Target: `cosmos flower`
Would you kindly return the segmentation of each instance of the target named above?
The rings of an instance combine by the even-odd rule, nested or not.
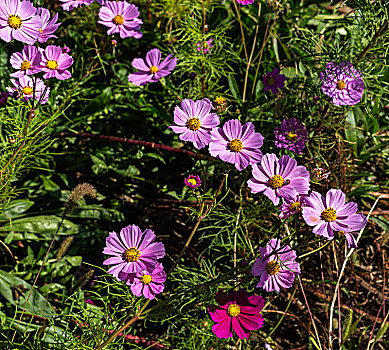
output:
[[[106,1],[105,5],[100,8],[99,15],[100,20],[97,22],[103,25],[109,27],[107,34],[111,35],[115,33],[119,33],[121,38],[123,39],[127,37],[134,37],[137,39],[141,38],[143,34],[139,31],[143,21],[137,17],[140,15],[140,14],[136,6],[125,1]]]
[[[256,259],[252,269],[252,274],[255,276],[260,276],[260,280],[256,287],[260,287],[269,292],[275,290],[279,292],[280,290],[280,286],[286,288],[290,288],[293,284],[294,279],[296,275],[300,274],[300,267],[299,263],[294,261],[297,256],[295,251],[288,245],[282,245],[280,239],[276,238],[277,239],[271,239],[265,248],[259,247],[261,256]],[[271,256],[270,254],[274,252]]]
[[[41,104],[45,104],[48,100],[50,89],[46,86],[42,80],[36,77],[30,77],[26,75],[16,80],[10,79],[14,87],[6,88],[11,94],[15,92],[19,93],[21,98],[27,101],[31,98],[33,98],[37,101],[40,101]]]
[[[174,120],[175,124],[171,125],[170,127],[175,133],[180,134],[179,138],[184,141],[188,141],[193,142],[194,147],[198,149],[203,148],[211,142],[211,135],[210,133],[213,128],[219,125],[220,121],[219,117],[216,113],[211,113],[211,106],[208,100],[202,100],[194,101],[190,99],[185,99],[181,101],[180,106],[176,106],[174,112]]]
[[[321,88],[324,94],[328,95],[332,100],[335,105],[355,105],[361,101],[365,85],[362,79],[362,73],[358,70],[353,68],[353,65],[348,61],[339,63],[337,66],[334,62],[327,63],[325,71],[320,73],[320,79],[322,84]]]
[[[65,45],[62,49],[62,53],[69,53],[70,52],[70,48],[66,46]]]
[[[18,69],[18,71],[10,75],[13,77],[19,78],[25,75],[32,75],[37,73],[42,70],[40,66],[41,60],[41,54],[36,46],[27,45],[23,47],[22,52],[18,52],[13,54],[10,59],[10,62],[13,68]]]
[[[62,7],[65,11],[70,11],[83,5],[89,5],[95,0],[61,0],[59,1],[63,2]]]
[[[313,232],[328,239],[332,239],[334,236],[334,231],[338,232],[339,231],[348,233],[362,229],[367,224],[366,217],[362,214],[356,214],[358,208],[356,203],[352,202],[345,203],[346,195],[339,189],[332,189],[327,192],[325,199],[319,192],[314,191],[306,199],[302,214],[305,221],[309,226],[314,226]]]
[[[150,82],[156,82],[161,78],[166,76],[170,74],[175,67],[177,62],[177,58],[171,58],[172,55],[170,53],[161,63],[161,53],[159,49],[151,49],[146,55],[146,60],[139,58],[135,58],[132,62],[132,66],[137,69],[139,69],[139,71],[131,74],[128,76],[128,80],[138,86],[144,85]]]
[[[211,54],[211,50],[213,47],[212,43],[213,39],[211,37],[210,39],[206,41],[203,43],[198,43],[196,44],[197,48],[197,52],[204,52],[204,54]]]
[[[297,213],[301,213],[303,207],[305,203],[305,199],[308,195],[296,195],[292,196],[288,195],[286,195],[284,199],[284,203],[280,206],[280,213],[279,215],[281,219],[285,219]]]
[[[162,258],[165,254],[164,244],[158,242],[154,242],[156,236],[152,230],[146,229],[143,233],[137,225],[129,225],[121,230],[119,235],[115,232],[110,232],[108,237],[106,239],[106,246],[103,251],[103,254],[114,255],[103,262],[104,265],[114,265],[107,272],[120,280],[127,278],[128,274],[134,274],[145,271],[153,271],[153,270],[157,263],[157,259]]]
[[[269,90],[274,94],[278,92],[280,90],[284,88],[286,79],[285,75],[281,74],[279,74],[280,72],[276,67],[272,72],[268,72],[263,76],[264,90],[268,92]]]
[[[53,34],[61,24],[62,23],[57,23],[58,18],[58,14],[56,13],[52,19],[50,21],[50,11],[44,8],[38,8],[37,13],[37,15],[41,17],[42,22],[42,26],[39,30],[38,42],[42,43],[46,43],[49,38],[58,38]]]
[[[218,111],[218,113],[221,113],[225,111],[226,109],[227,104],[225,98],[224,98],[221,96],[217,96],[212,102],[212,107]]]
[[[154,299],[156,294],[161,293],[164,289],[164,284],[163,284],[166,280],[166,274],[163,267],[161,263],[157,262],[154,269],[150,272],[146,271],[138,272],[134,275],[129,275],[126,284],[129,285],[131,290],[134,295],[139,297],[143,294],[144,297],[148,299]]]
[[[0,107],[5,106],[7,102],[9,96],[8,92],[1,92],[0,95]]]
[[[0,6],[0,38],[9,43],[13,39],[32,45],[36,42],[39,34],[39,29],[42,28],[42,21],[40,17],[35,14],[37,10],[30,1],[8,0],[2,0]]]
[[[244,5],[252,4],[254,1],[255,0],[236,0],[239,4]]]
[[[298,118],[292,118],[288,120],[286,119],[282,120],[281,126],[276,127],[274,131],[275,135],[275,144],[278,148],[282,148],[290,150],[299,155],[305,147],[305,143],[307,140],[308,133],[305,127]]]
[[[63,53],[61,47],[52,45],[48,45],[42,53],[41,69],[45,72],[43,79],[56,78],[60,80],[65,80],[71,78],[71,73],[67,70],[73,63],[73,58],[66,53]]]
[[[198,187],[201,186],[202,181],[198,175],[191,175],[186,179],[184,179],[185,185],[190,188],[193,189]]]
[[[358,236],[358,233],[356,232],[350,232],[352,231],[348,229],[344,229],[346,230],[336,232],[334,235],[335,237],[340,238],[344,237],[346,239],[347,245],[350,248],[357,248],[357,245],[356,236]]]
[[[262,157],[262,153],[260,149],[263,144],[263,136],[259,133],[255,133],[253,123],[247,122],[243,127],[238,119],[233,120],[229,120],[221,127],[213,129],[211,133],[212,140],[209,145],[209,151],[212,156],[217,156],[224,161],[230,163],[235,164],[236,169],[240,171],[247,167],[250,164],[254,164],[260,161]]]
[[[260,313],[265,304],[265,300],[260,296],[253,295],[249,297],[246,290],[240,288],[239,291],[235,291],[231,290],[228,295],[221,291],[220,290],[216,299],[219,305],[212,312],[208,307],[208,311],[212,319],[215,323],[212,327],[213,333],[219,338],[229,338],[233,337],[232,331],[234,331],[240,339],[249,338],[251,330],[256,330],[262,327],[264,322],[263,317]]]
[[[308,194],[310,177],[309,173],[304,166],[298,166],[296,160],[285,155],[278,159],[275,154],[266,154],[258,165],[257,164],[253,165],[252,173],[254,177],[248,181],[248,185],[253,193],[263,192],[273,203],[274,205],[278,205],[281,197],[284,198],[288,196],[294,197],[299,194]]]

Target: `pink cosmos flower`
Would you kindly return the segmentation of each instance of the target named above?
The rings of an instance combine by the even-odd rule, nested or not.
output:
[[[140,14],[137,7],[134,5],[124,1],[114,2],[116,1],[107,1],[104,6],[100,8],[99,16],[100,20],[99,23],[105,26],[110,27],[106,34],[111,35],[115,33],[119,33],[121,38],[123,39],[127,37],[134,37],[137,39],[141,38],[143,34],[139,31],[142,23],[142,20],[138,18]]]
[[[33,78],[25,75],[16,80],[11,79],[11,83],[15,86],[7,89],[8,92],[12,93],[16,92],[20,93],[20,97],[26,101],[33,97],[36,101],[40,101],[41,104],[45,104],[48,100],[50,89],[46,86],[42,80],[34,76]]]
[[[236,169],[240,171],[246,168],[250,164],[254,164],[260,161],[262,157],[262,153],[260,150],[263,144],[263,136],[259,133],[255,133],[253,123],[247,122],[243,127],[238,119],[233,120],[229,120],[221,127],[213,129],[211,133],[212,140],[209,145],[209,151],[211,155],[215,157],[217,156],[224,161],[230,163],[235,164]]]
[[[366,218],[363,214],[356,214],[358,208],[356,203],[352,202],[345,203],[346,195],[339,189],[330,189],[327,193],[325,198],[314,190],[306,200],[305,206],[303,209],[303,217],[306,223],[310,226],[314,226],[313,232],[328,239],[332,239],[334,236],[334,231],[348,234],[352,232],[361,230],[367,223]]]
[[[2,0],[0,4],[0,38],[9,43],[13,39],[32,45],[36,42],[39,34],[39,30],[42,26],[42,21],[40,17],[36,15],[36,9],[30,1],[8,0]]]
[[[70,52],[70,48],[66,46],[65,45],[62,49],[62,53],[69,53]]]
[[[301,213],[302,209],[305,204],[305,200],[307,196],[308,195],[296,195],[292,196],[288,195],[286,195],[284,199],[284,203],[280,206],[280,212],[279,216],[281,219],[285,219],[297,213]]]
[[[38,42],[42,43],[46,43],[48,39],[53,38],[58,38],[53,34],[61,24],[62,23],[57,23],[58,18],[58,14],[56,13],[52,19],[50,21],[50,11],[44,8],[38,8],[37,13],[37,15],[41,17],[42,22],[42,26],[39,30]]]
[[[194,147],[198,149],[203,148],[211,142],[211,130],[215,127],[219,125],[220,121],[219,117],[216,113],[211,113],[211,106],[207,99],[195,101],[188,99],[183,99],[180,105],[175,107],[174,114],[174,120],[175,124],[170,126],[170,127],[175,133],[180,134],[180,140],[193,142]]]
[[[280,290],[280,286],[286,288],[290,288],[293,284],[294,279],[296,275],[300,274],[300,267],[299,263],[294,261],[297,256],[295,251],[288,245],[281,245],[281,240],[277,238],[275,239],[271,239],[265,248],[259,247],[261,256],[256,259],[252,269],[252,274],[255,276],[260,276],[260,280],[257,286],[262,288],[268,292],[275,290],[279,292]]]
[[[40,66],[41,60],[41,54],[36,46],[26,45],[23,49],[21,53],[18,52],[13,54],[10,59],[10,62],[13,68],[18,69],[18,71],[10,75],[13,77],[19,78],[25,75],[32,75],[37,73],[42,70]]]
[[[164,289],[164,284],[163,284],[166,280],[166,274],[163,267],[161,263],[158,262],[155,266],[151,273],[147,271],[138,272],[134,275],[129,275],[126,284],[129,285],[131,290],[133,294],[139,297],[143,294],[144,297],[151,300],[155,298],[155,295],[161,293]]]
[[[255,0],[236,0],[239,4],[244,5],[252,4],[254,1]]]
[[[83,5],[89,5],[95,0],[61,0],[59,1],[63,2],[62,7],[65,11],[70,11]]]
[[[286,76],[282,74],[278,74],[281,72],[276,68],[271,72],[268,72],[263,76],[264,90],[268,92],[269,90],[274,94],[278,92],[280,90],[284,88],[285,84]]]
[[[110,232],[106,240],[106,246],[103,251],[104,254],[113,255],[113,257],[109,258],[102,263],[105,265],[114,265],[107,272],[120,280],[126,279],[129,274],[134,274],[145,271],[152,271],[157,263],[157,259],[162,258],[165,254],[164,244],[160,243],[154,242],[156,236],[152,230],[146,229],[143,233],[137,225],[129,225],[121,230],[119,235],[114,232]]]
[[[186,179],[184,179],[185,185],[190,188],[193,189],[198,187],[201,186],[202,181],[198,175],[191,175]]]
[[[159,49],[151,49],[146,55],[146,61],[140,58],[136,58],[132,61],[132,65],[134,68],[139,69],[139,71],[131,74],[128,76],[128,80],[134,84],[138,86],[144,85],[150,82],[156,82],[161,78],[166,76],[170,74],[175,67],[177,62],[177,58],[171,59],[171,53],[161,62],[161,53]]]
[[[211,50],[213,47],[212,43],[213,39],[211,38],[208,40],[204,42],[206,43],[198,43],[196,44],[197,48],[197,52],[204,52],[204,54],[211,54]]]
[[[227,296],[223,291],[218,291],[218,296],[215,298],[219,304],[214,311],[208,310],[212,319],[215,323],[212,327],[213,333],[219,338],[229,338],[233,337],[232,331],[234,331],[240,339],[248,339],[250,335],[250,330],[256,330],[262,327],[264,322],[263,317],[260,313],[265,304],[265,300],[260,296],[253,295],[249,297],[246,290],[240,288],[239,291],[230,291]]]
[[[299,194],[308,194],[310,178],[309,172],[307,170],[304,166],[298,166],[296,160],[285,155],[278,159],[275,154],[266,154],[258,165],[257,164],[253,165],[252,173],[254,177],[248,181],[248,185],[253,193],[257,193],[262,192],[272,201],[274,205],[278,205],[281,197],[282,198],[289,196],[293,197]]]
[[[73,58],[67,54],[62,52],[62,48],[58,46],[50,45],[42,52],[42,57],[41,68],[45,73],[43,79],[56,78],[60,80],[65,80],[71,78],[71,73],[67,70],[73,63]]]

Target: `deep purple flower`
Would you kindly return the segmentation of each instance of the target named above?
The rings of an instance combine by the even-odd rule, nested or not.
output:
[[[89,5],[95,0],[61,0],[59,1],[63,2],[62,7],[65,11],[70,11],[83,5]]]
[[[61,23],[57,23],[58,18],[58,14],[56,13],[52,19],[50,21],[50,11],[44,8],[38,8],[37,13],[37,15],[41,17],[42,22],[42,26],[39,30],[39,34],[38,41],[41,43],[45,43],[50,38],[57,38],[53,33],[55,32]]]
[[[286,119],[282,120],[281,126],[276,127],[274,131],[275,135],[275,144],[278,148],[282,148],[290,150],[298,154],[302,153],[302,151],[305,147],[305,143],[307,140],[308,133],[305,127],[298,118],[292,118],[288,120]]]
[[[166,76],[170,74],[175,67],[177,62],[177,58],[171,59],[171,53],[161,62],[161,53],[159,49],[151,49],[146,55],[146,60],[139,58],[135,58],[132,62],[133,67],[140,70],[137,72],[133,73],[128,76],[128,80],[138,86],[144,85],[150,82],[156,82],[161,78]]]
[[[320,73],[320,79],[322,83],[322,87],[321,88],[324,94],[328,95],[332,100],[335,105],[355,105],[361,101],[365,85],[362,79],[362,73],[358,70],[353,68],[353,65],[348,61],[342,62],[337,65],[335,63],[331,62],[326,65],[325,71]]]
[[[255,0],[236,0],[239,4],[244,5],[252,4],[254,1]]]
[[[194,80],[196,77],[196,73],[195,72],[191,72],[189,75],[189,79],[192,80]]]
[[[310,177],[309,173],[304,166],[298,166],[296,160],[285,155],[278,159],[275,154],[266,154],[262,159],[259,165],[253,165],[252,173],[254,177],[248,181],[248,185],[253,193],[263,192],[272,201],[274,205],[278,205],[281,197],[291,196],[293,197],[299,194],[308,194]]]
[[[139,31],[143,22],[138,17],[140,14],[136,6],[125,1],[121,1],[117,2],[113,1],[107,1],[104,6],[100,8],[99,16],[100,20],[97,22],[103,25],[109,27],[107,34],[111,35],[115,33],[119,33],[121,38],[123,39],[127,37],[134,37],[138,39],[142,37],[142,33]]]
[[[185,185],[190,188],[193,189],[198,187],[201,186],[201,182],[202,182],[199,176],[197,175],[190,175],[188,178],[184,179]]]
[[[200,149],[209,144],[211,140],[211,135],[210,133],[213,128],[219,125],[220,121],[219,117],[216,113],[211,113],[211,106],[209,102],[205,100],[194,101],[190,99],[183,99],[180,106],[176,106],[174,112],[174,124],[169,127],[176,133],[180,134],[179,138],[184,141],[188,141],[193,142],[195,148]]]
[[[42,26],[42,21],[40,17],[36,15],[36,9],[30,1],[8,0],[2,0],[0,6],[0,38],[9,43],[13,39],[32,45],[37,39],[39,34],[39,30]]]
[[[279,292],[280,290],[280,286],[286,288],[290,288],[293,284],[294,279],[296,275],[300,274],[300,267],[299,263],[294,261],[297,256],[295,251],[288,245],[282,245],[280,239],[276,238],[277,239],[271,239],[265,248],[259,247],[261,257],[258,257],[255,262],[252,269],[252,274],[255,276],[260,276],[260,280],[256,287],[260,287],[269,292],[275,290]],[[274,252],[271,256],[270,254]]]
[[[279,74],[280,72],[276,67],[272,72],[268,72],[263,76],[264,90],[268,92],[269,90],[274,94],[278,92],[280,90],[284,88],[286,79],[285,75],[281,74]]]
[[[308,195],[301,195],[295,194],[294,196],[286,195],[284,199],[284,203],[280,206],[280,213],[279,215],[281,219],[284,219],[289,217],[294,214],[299,213],[301,213],[302,209],[305,204],[305,199]]]
[[[7,102],[9,94],[7,93],[9,92],[1,92],[0,95],[0,107],[5,106]]]
[[[253,123],[247,122],[243,127],[238,119],[233,120],[229,120],[221,127],[213,129],[211,133],[212,140],[209,145],[209,151],[212,156],[219,156],[223,161],[234,164],[236,168],[240,171],[247,167],[250,164],[254,164],[260,161],[262,157],[262,153],[259,148],[263,145],[263,136],[259,133],[255,133]]]
[[[126,283],[129,285],[131,290],[134,295],[139,297],[143,294],[145,298],[150,299],[154,299],[156,294],[161,293],[164,289],[164,284],[163,284],[166,280],[166,274],[163,267],[161,263],[157,262],[155,267],[151,273],[147,271],[138,272],[134,275],[129,275]]]
[[[119,234],[111,231],[106,239],[106,246],[103,251],[104,254],[113,255],[113,257],[109,258],[102,263],[105,265],[114,265],[107,271],[118,279],[121,280],[125,279],[128,275],[144,271],[152,271],[157,263],[157,259],[162,258],[165,254],[164,244],[158,242],[154,242],[156,236],[152,230],[146,229],[143,233],[137,225],[129,225],[121,230]]]
[[[36,77],[23,76],[16,80],[10,79],[14,87],[7,88],[8,92],[13,93],[18,92],[19,96],[26,101],[31,98],[33,98],[37,101],[40,101],[41,104],[45,104],[48,100],[49,95],[50,91],[50,88],[46,87],[43,81]]]
[[[21,52],[14,53],[10,58],[10,62],[13,68],[18,69],[18,71],[10,75],[13,77],[19,78],[25,75],[32,75],[37,73],[42,70],[40,66],[41,60],[41,54],[36,46],[26,45]]]
[[[213,333],[219,338],[229,338],[233,337],[232,329],[240,339],[249,338],[251,330],[256,330],[262,327],[264,322],[263,317],[260,313],[265,304],[265,300],[260,296],[255,295],[249,296],[246,290],[240,288],[239,291],[231,291],[222,298],[221,299],[219,294],[219,300],[223,299],[223,303],[219,303],[214,312],[209,309],[208,310],[212,319],[215,323],[212,327]]]
[[[347,232],[358,231],[364,227],[367,223],[366,218],[363,214],[356,214],[358,208],[356,203],[352,202],[345,203],[346,195],[339,189],[332,189],[327,192],[325,199],[320,193],[314,191],[307,197],[303,211],[303,217],[306,223],[310,226],[315,226],[312,232],[331,240],[334,236],[334,231],[342,231]]]
[[[212,43],[213,39],[211,37],[210,39],[206,41],[203,43],[198,43],[196,44],[197,48],[197,52],[204,52],[204,54],[211,54],[211,50],[213,47]]]
[[[62,52],[62,48],[58,46],[50,45],[42,52],[42,60],[41,65],[42,69],[45,73],[43,79],[56,78],[60,80],[65,80],[71,78],[71,73],[67,70],[73,63],[73,58],[67,54]]]

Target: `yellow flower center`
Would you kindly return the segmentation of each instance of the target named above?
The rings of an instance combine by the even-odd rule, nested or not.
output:
[[[15,29],[19,29],[22,25],[22,21],[20,16],[13,14],[9,16],[8,20],[8,24],[11,28]]]
[[[341,90],[345,89],[346,83],[343,81],[341,80],[337,82],[337,89]]]
[[[39,29],[39,33],[41,33],[42,35],[43,30],[41,29],[43,28]]]
[[[51,70],[56,70],[58,67],[58,62],[54,60],[48,60],[46,63],[46,67],[50,69]]]
[[[32,95],[33,93],[33,89],[30,87],[27,86],[22,89],[22,93],[25,95]]]
[[[290,203],[290,207],[291,209],[297,211],[295,210],[300,210],[301,208],[301,203],[299,202],[295,202],[291,204]]]
[[[293,133],[294,132],[289,132],[287,136],[287,140],[291,141],[295,141],[297,137],[297,134]]]
[[[203,45],[204,48],[207,48],[208,46],[207,42],[206,44],[205,42]]]
[[[240,313],[240,307],[236,304],[232,304],[228,306],[227,312],[229,316],[234,317],[238,316]]]
[[[117,15],[113,18],[113,22],[118,25],[122,25],[124,22],[124,17],[121,15]]]
[[[26,60],[22,62],[20,69],[24,71],[28,70],[30,67],[31,66],[30,61],[26,61]]]
[[[237,139],[234,139],[230,141],[228,145],[229,150],[233,152],[239,152],[243,149],[243,145],[242,141],[241,141]]]
[[[150,73],[154,74],[158,72],[159,70],[156,66],[152,65],[154,66],[151,66],[149,70],[150,72]]]
[[[269,181],[269,185],[274,189],[282,187],[285,181],[281,175],[275,175],[271,177]]]
[[[273,86],[275,83],[275,79],[273,77],[269,77],[267,80],[267,84],[270,86]]]
[[[266,267],[266,271],[271,275],[274,275],[278,273],[280,269],[280,264],[276,261],[273,260],[268,263]]]
[[[323,211],[321,215],[325,221],[330,222],[335,221],[337,217],[336,212],[336,210],[331,207]]]
[[[201,123],[199,119],[195,117],[193,117],[189,119],[188,120],[186,123],[187,126],[190,130],[195,131],[199,129],[201,125]]]
[[[194,186],[195,185],[197,185],[197,183],[195,179],[191,178],[192,179],[188,179],[187,182]]]
[[[124,254],[124,259],[129,262],[134,262],[138,260],[140,256],[140,251],[136,248],[135,247],[131,247],[131,248],[126,250]]]
[[[345,231],[338,231],[337,233],[339,237],[341,237],[345,235]]]
[[[151,275],[143,275],[141,278],[141,282],[145,285],[149,285],[152,281],[152,279]]]
[[[217,97],[216,97],[214,101],[215,103],[216,104],[220,106],[223,106],[224,105],[226,101],[223,97],[219,96]]]

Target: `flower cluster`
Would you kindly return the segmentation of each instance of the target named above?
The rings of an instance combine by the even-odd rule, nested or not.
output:
[[[107,271],[119,280],[124,280],[130,287],[135,296],[140,296],[143,294],[147,299],[154,299],[156,294],[163,292],[166,276],[162,264],[157,261],[165,256],[164,244],[158,242],[154,242],[156,236],[152,230],[146,229],[143,233],[137,225],[130,225],[120,230],[120,234],[111,231],[106,239],[106,246],[102,253],[113,256],[103,262],[104,265],[114,265]]]

